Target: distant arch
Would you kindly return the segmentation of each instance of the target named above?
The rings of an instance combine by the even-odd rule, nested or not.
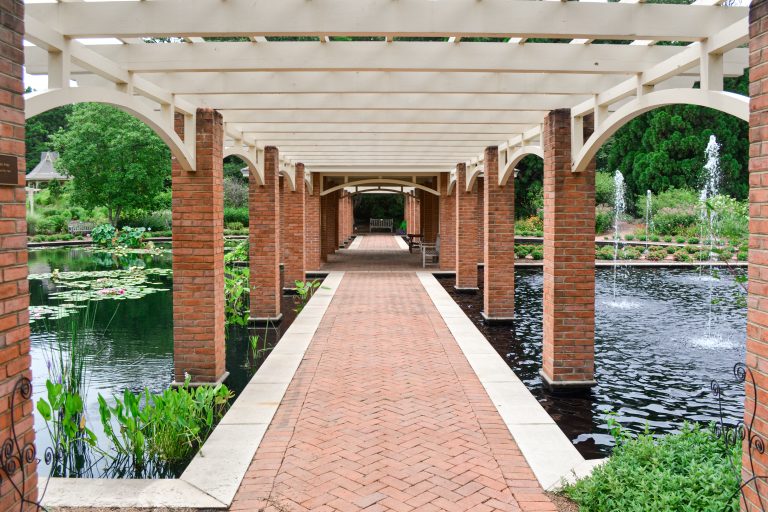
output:
[[[249,177],[255,177],[257,185],[263,185],[264,181],[263,170],[258,168],[257,161],[257,157],[254,151],[247,151],[242,148],[230,147],[224,149],[223,154],[223,159],[231,156],[235,156],[241,159],[247,166],[249,170]]]
[[[475,183],[477,179],[483,172],[483,168],[478,166],[473,169],[472,171],[467,173],[467,177],[466,190],[467,192],[471,190]]]
[[[355,181],[341,184],[322,191],[320,195],[326,195],[341,189],[358,186],[373,185],[379,184],[399,186],[411,187],[423,190],[434,195],[439,196],[439,192],[433,189],[417,183],[401,180],[381,178],[375,178]]]
[[[295,170],[293,174],[289,170],[281,168],[278,173],[283,176],[288,182],[290,186],[290,191],[296,191],[295,174]]]
[[[572,168],[573,172],[580,172],[584,170],[606,140],[627,123],[633,119],[656,108],[676,104],[687,104],[708,107],[734,116],[749,123],[749,98],[741,95],[727,92],[696,89],[678,88],[658,91],[645,94],[624,105],[611,114],[599,128],[586,142],[574,159]]]
[[[99,103],[112,105],[140,120],[152,129],[166,144],[183,169],[189,171],[195,171],[195,157],[188,149],[177,133],[169,126],[162,122],[159,115],[148,106],[132,95],[115,90],[99,87],[70,87],[25,94],[25,115],[27,119],[52,109],[63,106],[78,103]]]

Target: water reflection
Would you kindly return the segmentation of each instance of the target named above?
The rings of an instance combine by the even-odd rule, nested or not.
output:
[[[611,269],[598,269],[596,279],[596,377],[598,384],[587,397],[555,397],[545,391],[538,373],[541,366],[543,277],[541,269],[517,269],[516,274],[516,321],[514,327],[486,326],[481,322],[482,296],[454,295],[452,278],[441,279],[442,283],[547,410],[584,456],[591,458],[603,456],[610,452],[611,441],[605,421],[606,414],[613,411],[624,425],[638,433],[647,427],[654,432],[673,432],[686,420],[707,422],[718,418],[718,406],[710,392],[710,380],[716,379],[725,385],[727,395],[723,403],[725,416],[735,423],[743,414],[743,388],[734,386],[731,371],[735,363],[745,361],[746,309],[730,299],[735,287],[732,277],[724,273],[715,281],[691,268],[634,268],[620,277],[618,299],[613,298],[613,274]],[[711,333],[707,336],[710,285],[715,299],[721,299],[714,307]]]

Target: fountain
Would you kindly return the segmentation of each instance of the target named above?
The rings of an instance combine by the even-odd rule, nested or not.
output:
[[[645,234],[646,236],[645,251],[647,254],[649,247],[649,243],[652,230],[652,194],[651,190],[647,190],[646,197],[646,218]]]
[[[613,270],[613,305],[618,304],[617,299],[617,284],[618,262],[620,234],[620,220],[624,213],[626,208],[625,191],[625,184],[623,174],[617,169],[614,176],[614,247]]]

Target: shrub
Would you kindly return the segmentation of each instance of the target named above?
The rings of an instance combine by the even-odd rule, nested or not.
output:
[[[668,235],[663,237],[663,241],[667,243],[671,243],[673,239],[672,236],[671,236]]]
[[[170,210],[162,210],[150,213],[142,212],[137,212],[124,218],[120,223],[120,227],[146,228],[150,232],[170,230],[172,223],[172,215]]]
[[[243,229],[243,224],[240,222],[231,222],[226,224],[226,229],[231,230],[239,230]]]
[[[117,245],[133,248],[138,248],[142,246],[146,231],[144,227],[138,228],[133,228],[126,225],[120,232],[117,238]]]
[[[596,249],[596,259],[603,260],[613,260],[614,256],[614,248],[610,246],[604,246]]]
[[[515,256],[519,258],[523,258],[529,254],[532,250],[533,246],[525,244],[519,244],[514,247]]]
[[[535,248],[531,250],[530,254],[534,260],[542,260],[543,258],[543,249],[539,246],[535,246]]]
[[[718,195],[709,200],[708,204],[717,214],[717,221],[718,233],[722,236],[729,238],[748,236],[749,212],[748,201],[739,201],[728,196],[724,195]]]
[[[36,214],[32,215],[31,214],[27,216],[27,234],[31,236],[36,235],[38,231],[38,225],[42,217]]]
[[[595,214],[595,231],[598,235],[606,232],[606,231],[610,230],[613,224],[613,211],[609,207],[603,206],[597,206]]]
[[[737,257],[738,261],[747,261],[748,259],[748,251],[740,251],[739,253],[738,251]]]
[[[690,244],[699,244],[700,240],[699,239],[695,237],[692,237],[687,240],[687,242]]]
[[[612,429],[616,444],[612,455],[605,464],[596,468],[591,476],[566,487],[563,492],[578,504],[581,512],[647,511],[739,511],[740,470],[733,471],[730,460],[741,466],[741,443],[727,447],[711,428],[703,428],[697,425],[684,424],[679,433],[655,437],[648,432],[632,439],[619,428]]]
[[[676,243],[681,244],[686,243],[686,239],[683,237],[676,237],[675,239]]]
[[[658,242],[660,241],[660,237],[656,235],[651,235],[650,237],[650,241],[653,242]]]
[[[539,237],[543,237],[543,230],[539,230],[534,233],[534,236]]]
[[[44,234],[49,234],[62,233],[66,231],[68,222],[68,219],[60,215],[52,215],[44,218],[37,223],[36,228],[37,232]]]
[[[675,235],[691,227],[696,225],[700,218],[696,207],[690,206],[685,206],[681,207],[666,207],[658,210],[653,219],[655,230],[664,235]]]
[[[247,227],[249,224],[249,213],[248,208],[240,208],[224,207],[224,223],[225,225],[229,223],[238,222]]]
[[[524,236],[524,233],[532,234],[543,229],[543,220],[536,216],[530,216],[529,218],[516,220],[515,226],[515,230]]]
[[[646,241],[646,235],[644,234],[638,234],[634,237],[639,241]]]
[[[677,247],[673,246],[667,246],[666,248],[666,252],[669,254],[674,254],[678,249]]]
[[[629,260],[635,260],[640,259],[641,255],[641,251],[637,248],[633,247],[627,247],[620,251],[620,259]]]
[[[646,255],[646,259],[652,261],[659,261],[665,259],[667,255],[667,251],[662,248],[656,248],[649,251]]]
[[[699,205],[699,195],[697,191],[686,189],[679,189],[671,188],[652,197],[652,215],[655,226],[657,223],[656,215],[662,210],[666,208],[676,208],[695,207]],[[636,201],[636,209],[639,218],[646,219],[646,195],[639,195]]]
[[[247,208],[248,204],[248,185],[241,180],[237,180],[230,177],[225,177],[223,181],[224,197],[224,202],[226,207],[239,208]]]
[[[633,241],[635,238],[635,236],[631,234],[628,234],[625,236],[625,240],[628,241]]]
[[[615,201],[615,186],[614,177],[612,174],[605,172],[597,172],[595,175],[595,201],[597,205],[606,205],[613,206]]]
[[[116,228],[110,224],[102,224],[97,226],[92,230],[91,235],[93,242],[97,244],[97,245],[109,247],[113,245],[117,234]]]
[[[723,248],[721,249],[717,249],[713,252],[715,252],[719,261],[727,261],[731,260],[733,256],[733,252],[731,249],[727,248]]]

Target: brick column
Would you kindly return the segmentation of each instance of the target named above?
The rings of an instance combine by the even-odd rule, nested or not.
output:
[[[345,239],[345,232],[346,210],[346,197],[342,191],[339,196],[337,203],[338,212],[337,231],[337,241],[336,248],[343,248]]]
[[[305,202],[305,270],[320,270],[322,262],[321,253],[321,203],[320,190],[321,186],[319,174],[313,173],[311,176],[313,186],[313,190],[312,194],[306,193]]]
[[[11,418],[10,411],[14,387],[23,377],[31,380],[28,306],[29,298],[27,259],[25,169],[25,125],[22,74],[24,55],[22,47],[24,6],[21,0],[9,0],[2,3],[0,25],[3,35],[0,39],[0,154],[3,158],[0,170],[16,183],[0,186],[0,444],[11,437],[10,425],[13,420],[20,446],[33,445],[35,439],[32,401],[23,397],[19,391],[15,396],[15,418]],[[25,465],[24,472],[17,472],[12,481],[23,490],[25,500],[37,500],[37,485],[36,462]],[[4,476],[0,490],[0,510],[20,509],[22,500]]]
[[[184,171],[174,160],[172,166],[173,309],[174,323],[174,347],[175,381],[183,382],[187,372],[194,382],[216,382],[226,378],[224,329],[225,319],[223,244],[223,123],[221,114],[211,109],[198,109],[196,115],[196,170],[192,172]],[[179,114],[175,118],[175,130],[183,136],[183,117]]]
[[[424,236],[424,240],[429,243],[434,243],[436,239],[439,228],[439,197],[429,192],[422,191],[422,207],[421,211],[422,225],[422,229]]]
[[[405,194],[404,199],[404,217],[406,224],[406,234],[412,233],[412,223],[410,210],[411,210],[411,194]]]
[[[423,227],[421,223],[421,209],[422,205],[421,202],[422,192],[419,190],[415,190],[416,194],[414,198],[413,211],[415,234],[422,234]]]
[[[515,222],[514,211],[515,198],[514,179],[509,179],[506,185],[499,186],[498,147],[490,147],[485,149],[484,162],[484,217],[483,221],[484,233],[484,308],[482,314],[487,323],[511,323],[514,317],[514,304],[515,300],[514,279],[515,262],[514,255],[514,226]]]
[[[321,242],[321,254],[323,261],[327,261],[328,255],[333,254],[338,247],[338,232],[337,228],[338,218],[338,191],[322,196],[322,203],[321,207],[322,211],[322,222],[321,231],[322,235]]]
[[[280,260],[282,255],[281,250],[280,229],[279,154],[277,147],[267,146],[264,152],[264,185],[259,185],[254,178],[249,181],[249,236],[250,298],[251,322],[257,324],[280,321],[282,317],[281,304]]]
[[[766,384],[768,380],[768,76],[765,72],[768,61],[766,50],[768,43],[768,0],[753,0],[750,7],[750,40],[749,44],[751,109],[749,134],[750,142],[749,180],[750,188],[749,195],[750,209],[748,275],[749,285],[747,323],[746,366],[752,373],[758,387],[746,386],[744,424],[753,426],[753,434],[763,440],[768,440],[768,410],[766,406]],[[755,476],[768,475],[768,456],[752,450],[754,475],[751,470],[749,445],[745,440],[743,454],[742,479],[746,481]],[[768,496],[768,483],[759,479],[744,489],[744,497],[741,501],[741,511],[762,511],[756,491],[758,485],[762,496]],[[757,402],[756,417],[751,416]]]
[[[281,235],[281,245],[283,249],[283,276],[285,288],[295,288],[295,281],[305,281],[305,202],[304,165],[299,163],[295,167],[295,175],[296,191],[291,191],[289,186],[281,196],[281,209],[284,215],[284,229]]]
[[[593,166],[579,174],[571,172],[571,135],[570,112],[567,108],[551,111],[545,119],[544,134],[544,301],[543,367],[541,373],[545,383],[554,389],[584,389],[594,385],[595,278],[594,249],[595,195]]]
[[[441,270],[448,270],[455,271],[456,265],[456,228],[455,217],[456,213],[455,198],[455,192],[452,196],[448,194],[448,185],[450,177],[450,173],[442,173],[440,177],[439,218],[439,229],[441,242],[440,247],[439,261]]]
[[[478,202],[477,187],[476,183],[468,193],[466,189],[466,165],[462,163],[457,165],[455,194],[456,212],[456,282],[455,286],[457,290],[472,292],[478,291],[478,280],[477,269],[478,257],[477,252],[478,248],[477,241],[477,214]]]
[[[485,196],[484,189],[485,178],[481,177],[476,178],[477,194],[477,208],[476,225],[478,230],[477,237],[478,250],[477,253],[478,263],[483,263],[484,251],[485,246],[484,241],[485,236],[484,227]]]

